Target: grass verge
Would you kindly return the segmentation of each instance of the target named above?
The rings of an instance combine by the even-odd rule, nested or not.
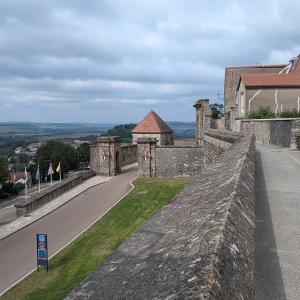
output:
[[[90,273],[94,270],[118,247],[127,239],[153,215],[173,198],[186,184],[190,182],[190,179],[167,178],[150,178],[144,179],[140,178],[134,181],[135,189],[120,202],[102,218],[83,234],[67,247],[49,261],[49,272],[47,273],[45,268],[40,268],[40,272],[35,271],[2,296],[2,299],[62,299]]]

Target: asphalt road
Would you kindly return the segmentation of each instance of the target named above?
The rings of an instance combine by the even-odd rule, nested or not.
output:
[[[49,257],[53,256],[79,235],[87,228],[102,216],[122,198],[126,194],[133,188],[130,183],[137,175],[137,168],[132,168],[119,175],[114,177],[107,182],[91,188],[84,192],[54,211],[26,227],[1,240],[0,241],[0,294],[36,268],[36,233],[45,233],[48,237],[48,247]]]

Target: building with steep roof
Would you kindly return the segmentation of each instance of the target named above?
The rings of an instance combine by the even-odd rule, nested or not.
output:
[[[228,131],[233,129],[233,121],[236,116],[237,112],[237,105],[236,100],[237,94],[237,90],[240,80],[241,74],[277,74],[287,67],[287,64],[281,64],[277,65],[261,65],[251,66],[233,67],[229,67],[225,68],[224,91],[224,105],[225,127]]]
[[[258,110],[259,106],[270,106],[273,112],[279,114],[286,111],[295,109],[299,111],[300,109],[300,67],[299,56],[291,59],[289,64],[276,74],[241,74],[237,88],[236,106],[237,110],[236,117],[241,118],[245,117],[249,112]]]
[[[154,111],[150,111],[148,115],[131,131],[132,135],[132,141],[135,145],[138,139],[143,138],[153,138],[157,140],[157,146],[170,145],[174,145],[173,131]]]

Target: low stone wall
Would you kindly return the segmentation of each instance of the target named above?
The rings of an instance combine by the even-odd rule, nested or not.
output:
[[[106,262],[90,275],[76,288],[69,295],[67,299],[200,299],[254,299],[254,293],[254,187],[255,165],[255,137],[246,136],[235,143],[226,151],[206,170],[198,176],[179,194],[166,206],[156,214],[140,229],[108,258]]]
[[[196,139],[194,138],[179,138],[181,139],[177,138],[179,139],[174,139],[174,146],[178,147],[182,146],[186,147],[187,146],[191,147],[195,147],[197,146]]]
[[[82,172],[78,175],[76,175],[64,180],[45,190],[43,190],[39,193],[34,195],[30,198],[23,200],[15,205],[17,217],[20,217],[35,210],[39,208],[43,205],[53,200],[69,190],[74,187],[81,183],[85,180],[91,177],[96,175],[96,171],[91,171]]]
[[[198,174],[202,171],[203,167],[203,147],[189,147],[163,146],[161,147],[156,147],[156,151],[155,174],[156,177],[187,177],[194,176]]]
[[[299,144],[300,122],[300,118],[291,119],[260,119],[254,120],[246,119],[240,120],[241,124],[241,131],[248,133],[254,133],[257,140],[266,144],[271,144],[292,149],[293,150],[300,150]]]

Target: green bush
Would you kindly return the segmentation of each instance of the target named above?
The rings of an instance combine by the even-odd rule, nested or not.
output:
[[[7,199],[11,196],[7,193],[1,193],[0,195],[0,199]]]
[[[285,111],[280,114],[280,117],[283,118],[299,118],[300,116],[300,111],[299,111],[295,109],[287,111]]]
[[[14,185],[12,182],[6,182],[8,183],[4,183],[2,187],[3,192],[11,195],[18,195],[19,191]]]
[[[247,116],[248,119],[268,119],[275,118],[276,116],[276,114],[272,111],[270,106],[260,106],[258,110],[256,111],[249,112]]]

